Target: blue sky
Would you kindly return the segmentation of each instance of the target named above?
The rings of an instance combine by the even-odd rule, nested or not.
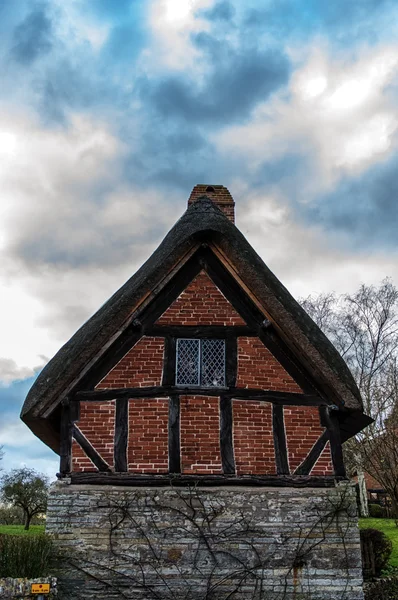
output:
[[[398,4],[391,0],[362,0],[322,2],[315,0],[220,0],[0,0],[0,304],[0,443],[5,447],[4,469],[27,464],[52,475],[58,470],[56,457],[17,419],[23,399],[37,372],[77,328],[140,266],[185,209],[190,190],[197,183],[226,184],[237,202],[237,224],[269,266],[295,296],[334,290],[338,293],[352,292],[362,283],[378,283],[387,275],[398,285],[397,241],[398,143]]]

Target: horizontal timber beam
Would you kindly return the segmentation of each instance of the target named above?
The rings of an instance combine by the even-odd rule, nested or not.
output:
[[[258,334],[251,328],[247,326],[208,326],[204,325],[198,326],[174,325],[152,325],[144,328],[143,334],[147,336],[152,336],[167,337],[165,336],[182,337],[207,338],[208,337],[225,338],[231,335],[237,337],[241,336],[246,337],[252,337]]]
[[[328,402],[316,395],[286,392],[270,391],[258,389],[234,388],[236,387],[222,388],[184,387],[167,385],[163,386],[132,388],[105,389],[92,391],[80,391],[70,400],[89,401],[95,402],[102,401],[107,401],[122,398],[150,398],[167,397],[174,395],[219,396],[256,401],[260,401],[271,402],[276,404],[287,405],[320,406],[327,406]]]
[[[96,473],[80,472],[71,474],[71,484],[89,484],[131,486],[141,487],[146,486],[185,486],[189,485],[206,487],[213,486],[242,486],[265,487],[296,487],[300,488],[311,487],[317,488],[334,487],[337,481],[346,480],[342,477],[322,476],[289,476],[285,475],[251,476],[219,475],[172,475],[168,474],[162,475],[133,475],[121,473]]]

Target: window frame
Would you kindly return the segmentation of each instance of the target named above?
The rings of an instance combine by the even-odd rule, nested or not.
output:
[[[209,337],[201,337],[197,338],[189,337],[176,337],[175,354],[175,377],[174,386],[181,388],[188,387],[209,389],[222,388],[227,388],[227,374],[226,370],[227,364],[226,358],[227,348],[226,339],[219,337],[215,338]],[[202,345],[208,340],[213,341],[222,342],[223,352],[223,384],[213,385],[204,385],[202,382],[202,375],[204,370],[203,365],[203,352]],[[198,383],[178,383],[179,343],[187,340],[198,342]]]

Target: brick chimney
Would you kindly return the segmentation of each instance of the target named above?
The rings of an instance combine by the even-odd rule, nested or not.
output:
[[[193,188],[188,201],[188,206],[195,202],[200,196],[206,196],[211,199],[226,216],[235,224],[235,203],[228,189],[221,185],[198,184]]]

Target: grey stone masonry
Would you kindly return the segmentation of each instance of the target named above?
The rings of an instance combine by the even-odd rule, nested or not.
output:
[[[209,488],[193,487],[146,488],[70,485],[65,481],[54,485],[50,494],[47,518],[47,532],[53,534],[62,558],[59,586],[60,598],[161,600],[363,600],[360,546],[354,487],[347,483],[331,488]]]

